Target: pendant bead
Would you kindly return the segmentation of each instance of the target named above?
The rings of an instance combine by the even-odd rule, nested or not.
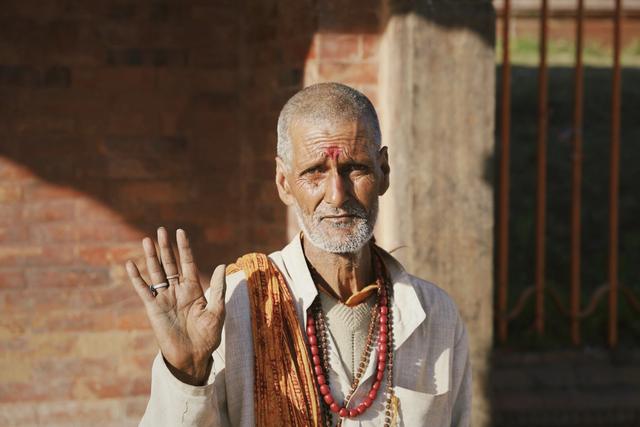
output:
[[[349,415],[349,413],[347,409],[345,408],[340,408],[339,412],[338,413],[340,417],[345,417]]]
[[[329,410],[334,413],[337,413],[341,410],[340,406],[336,403],[335,402],[331,404]]]
[[[325,384],[324,384],[320,386],[320,391],[323,396],[329,394],[330,392],[330,388]]]
[[[311,345],[317,345],[318,341],[316,336],[314,335],[310,335],[308,338],[310,346]]]
[[[349,410],[349,417],[353,418],[357,416],[358,415],[360,414],[354,409],[350,409],[352,410]]]
[[[329,405],[333,404],[334,403],[334,399],[331,394],[325,394],[323,398],[326,404]]]

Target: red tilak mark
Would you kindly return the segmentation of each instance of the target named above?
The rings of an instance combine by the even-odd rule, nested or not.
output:
[[[327,156],[335,160],[337,160],[339,156],[342,152],[342,149],[338,147],[333,146],[331,147],[326,147],[324,151]]]

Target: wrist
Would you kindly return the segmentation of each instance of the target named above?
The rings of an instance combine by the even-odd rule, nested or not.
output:
[[[211,371],[213,360],[212,355],[203,361],[190,363],[188,366],[173,366],[163,355],[163,359],[168,369],[175,378],[184,383],[194,386],[200,386],[205,385]]]

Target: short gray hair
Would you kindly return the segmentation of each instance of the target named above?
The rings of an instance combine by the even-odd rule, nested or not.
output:
[[[340,83],[331,82],[317,84],[304,88],[289,99],[280,112],[277,127],[277,154],[289,168],[292,158],[292,145],[290,137],[290,126],[294,119],[301,118],[305,120],[320,121],[327,120],[336,122],[347,120],[356,120],[364,117],[370,125],[374,143],[376,148],[381,147],[381,133],[377,114],[370,100],[363,94],[355,89]]]

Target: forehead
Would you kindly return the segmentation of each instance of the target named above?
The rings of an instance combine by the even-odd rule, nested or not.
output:
[[[367,119],[363,118],[332,120],[328,119],[322,120],[304,119],[294,120],[290,128],[290,136],[295,159],[301,160],[324,155],[330,155],[342,153],[349,156],[360,155],[371,155],[375,150],[374,135],[371,125]]]

